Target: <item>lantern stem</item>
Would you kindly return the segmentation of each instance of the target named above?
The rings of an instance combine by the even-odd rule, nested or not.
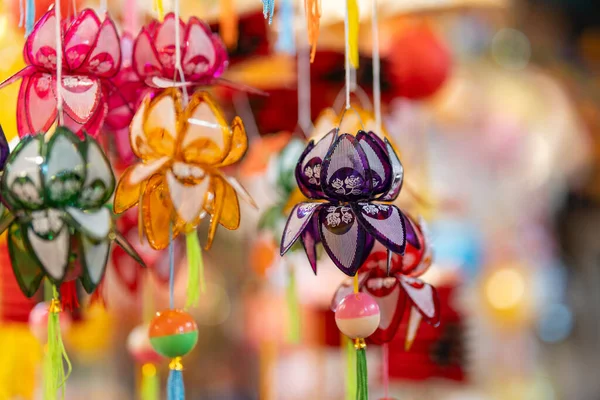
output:
[[[156,366],[151,363],[147,363],[142,366],[142,374],[140,388],[140,396],[141,400],[160,400],[160,381]]]

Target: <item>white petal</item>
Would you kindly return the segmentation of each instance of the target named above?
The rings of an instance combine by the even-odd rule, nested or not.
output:
[[[45,240],[36,235],[32,228],[29,228],[27,232],[28,239],[34,251],[36,256],[42,264],[46,272],[54,279],[60,279],[64,276],[68,263],[70,243],[70,236],[65,225],[58,234],[54,240]]]
[[[102,278],[105,269],[109,247],[109,242],[107,239],[96,244],[89,240],[85,235],[80,235],[84,251],[85,263],[87,270],[89,276],[94,285],[98,284]]]
[[[67,207],[67,211],[69,214],[76,222],[82,226],[84,233],[94,239],[99,240],[104,239],[108,236],[112,222],[110,212],[105,206],[96,211],[89,211],[85,212],[79,209],[71,207]]]
[[[209,179],[204,179],[199,183],[195,185],[186,185],[180,182],[171,171],[168,171],[166,175],[170,196],[175,209],[177,213],[182,219],[188,223],[192,223],[200,215],[204,202],[205,194],[207,191],[209,183]]]
[[[170,157],[165,156],[158,159],[147,164],[142,163],[136,164],[131,173],[129,177],[129,184],[133,185],[137,184],[147,179],[166,164],[170,159]]]

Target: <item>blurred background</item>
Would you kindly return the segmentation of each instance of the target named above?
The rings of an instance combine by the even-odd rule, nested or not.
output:
[[[399,400],[600,400],[600,267],[600,141],[600,3],[587,0],[378,0],[382,103],[385,128],[399,151],[407,174],[399,203],[413,215],[426,219],[434,252],[434,265],[423,278],[439,289],[443,319],[438,329],[422,324],[411,349],[405,352],[403,332],[390,345],[387,363],[377,345],[368,347],[371,398],[384,397],[384,371],[389,370],[389,396]],[[212,249],[204,254],[207,288],[197,309],[191,310],[200,328],[199,346],[184,362],[188,399],[328,400],[345,398],[345,366],[339,335],[329,305],[336,287],[346,278],[323,256],[319,262],[319,275],[315,277],[302,251],[279,257],[278,242],[295,184],[290,172],[299,154],[293,143],[334,125],[343,103],[344,73],[343,0],[324,0],[320,34],[315,61],[309,64],[303,3],[278,1],[273,25],[264,20],[260,0],[181,0],[182,17],[199,16],[218,31],[226,14],[239,32],[229,41],[231,62],[225,78],[262,90],[265,94],[219,88],[213,89],[229,116],[241,115],[248,132],[251,148],[240,166],[233,171],[252,193],[260,209],[244,208],[240,231],[220,231]],[[84,303],[74,314],[65,341],[74,366],[66,399],[138,399],[142,372],[127,336],[151,314],[167,306],[166,255],[147,252],[153,266],[150,272],[139,270],[120,254],[113,254],[103,287],[104,302]],[[12,275],[3,243],[0,282],[0,400],[38,397],[40,346],[31,334],[26,320],[35,302],[22,299]],[[360,66],[351,76],[354,107],[368,114],[372,109],[373,73],[370,1],[359,1],[361,24],[359,38]],[[0,78],[5,79],[23,67],[24,29],[19,27],[19,0],[3,0],[0,16]],[[18,84],[0,91],[0,121],[9,139],[16,136],[15,110]],[[137,0],[138,27],[154,18],[151,0]],[[122,0],[108,0],[107,7],[122,32],[124,24]],[[184,266],[176,273],[177,303],[183,305],[187,278]],[[100,8],[97,2],[65,1],[65,16],[85,7]],[[163,383],[167,374],[166,361],[155,365]],[[51,2],[35,0],[40,15]],[[123,230],[137,231],[125,218],[120,223]],[[291,18],[279,5],[292,4]]]

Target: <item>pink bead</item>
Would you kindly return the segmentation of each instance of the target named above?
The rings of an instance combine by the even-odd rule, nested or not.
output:
[[[373,298],[373,297],[365,293],[360,292],[358,293],[353,293],[348,295],[343,299],[338,306],[335,314],[336,318],[343,319],[357,318],[375,315],[380,313],[379,307],[377,303]]]
[[[359,338],[365,338],[373,334],[378,327],[380,322],[380,312],[378,304],[369,294],[360,292],[347,295],[338,305],[335,315],[336,323],[341,332],[347,336],[354,339]]]
[[[40,302],[31,311],[29,315],[29,327],[32,334],[37,338],[40,343],[45,344],[47,341],[48,314],[49,302]],[[72,322],[70,314],[62,311],[59,315],[59,321],[62,334],[68,331]]]

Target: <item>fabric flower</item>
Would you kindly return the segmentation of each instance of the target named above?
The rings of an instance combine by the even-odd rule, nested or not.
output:
[[[17,107],[17,128],[20,136],[48,131],[57,118],[56,76],[57,68],[57,52],[62,56],[62,98],[64,102],[64,125],[83,138],[83,129],[91,136],[97,135],[102,125],[107,112],[107,107],[105,95],[107,80],[118,72],[121,62],[121,53],[118,35],[113,21],[106,15],[102,22],[93,10],[87,9],[78,14],[73,20],[61,22],[63,48],[57,51],[55,34],[56,20],[54,8],[45,14],[37,23],[25,43],[24,56],[27,67],[0,84],[0,88],[22,78]]]
[[[140,202],[145,235],[153,249],[164,249],[169,245],[170,237],[174,238],[181,232],[190,232],[208,212],[212,216],[206,248],[211,246],[218,224],[230,229],[237,229],[240,222],[240,213],[237,192],[252,204],[252,200],[236,180],[223,174],[219,168],[235,163],[243,156],[247,148],[247,139],[241,119],[237,116],[229,127],[221,111],[212,101],[206,92],[195,92],[185,110],[182,105],[181,92],[172,88],[166,90],[152,100],[147,96],[133,118],[130,129],[130,139],[132,150],[142,161],[131,166],[124,172],[118,184],[114,201],[115,213],[122,213]]]
[[[213,34],[209,26],[193,16],[186,25],[182,20],[176,21],[174,13],[168,13],[162,22],[154,20],[144,27],[136,39],[133,50],[133,66],[139,77],[143,80],[157,87],[164,88],[173,86],[173,82],[182,82],[176,67],[176,45],[180,46],[180,61],[186,83],[192,86],[209,84],[223,73],[228,64],[228,58],[226,48],[217,34]],[[175,28],[177,21],[180,25],[181,42],[176,44]]]
[[[388,251],[381,245],[375,245],[369,256],[358,272],[359,276],[359,290],[370,294],[377,302],[380,308],[381,318],[377,331],[369,337],[370,341],[377,344],[390,342],[395,336],[407,309],[411,312],[407,337],[407,342],[412,342],[421,319],[435,326],[440,322],[438,295],[434,287],[417,278],[424,274],[432,264],[431,248],[421,227],[404,215],[407,234],[407,246],[404,256],[395,254],[391,255],[388,272]],[[338,289],[332,301],[332,308],[334,312],[341,300],[347,295],[353,291],[353,280],[347,280]]]
[[[376,240],[392,252],[404,254],[406,238],[405,218],[397,207],[389,203],[397,198],[401,188],[403,177],[403,167],[391,145],[386,139],[382,140],[373,132],[360,131],[354,136],[350,134],[338,135],[338,130],[334,129],[317,142],[311,141],[300,158],[296,168],[296,181],[304,195],[313,201],[298,203],[290,213],[281,241],[281,255],[285,254],[299,237],[302,241],[312,267],[316,274],[316,244],[321,241],[327,253],[339,269],[349,276],[353,276],[369,254]],[[319,179],[315,180],[315,171],[319,172]]]
[[[59,126],[49,140],[42,134],[24,137],[8,158],[2,178],[2,197],[8,208],[0,221],[1,231],[8,229],[8,245],[13,268],[21,289],[27,297],[34,296],[44,276],[57,285],[78,278],[87,292],[92,293],[103,278],[112,238],[141,264],[139,257],[131,247],[113,228],[111,211],[104,205],[114,192],[115,180],[109,162],[97,142],[87,135],[81,140],[66,128]]]

